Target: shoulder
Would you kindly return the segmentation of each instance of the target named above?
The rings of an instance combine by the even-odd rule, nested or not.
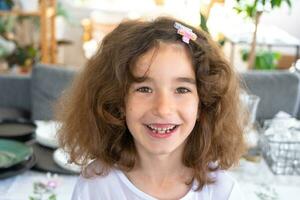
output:
[[[115,177],[113,172],[108,173],[110,174],[104,175],[99,175],[94,177],[86,178],[81,175],[78,179],[73,192],[72,199],[73,200],[98,199],[96,198],[99,197],[103,197],[109,195],[111,195],[112,189],[117,187],[119,180]]]
[[[244,200],[243,195],[240,189],[236,180],[225,171],[221,170],[220,170],[210,174],[211,177],[215,182],[207,187],[210,189],[211,197],[211,199],[230,200]]]
[[[116,173],[114,169],[112,169],[107,173],[99,175],[93,174],[93,176],[88,176],[80,175],[73,191],[72,200],[81,200],[92,199],[96,199],[100,197],[112,198],[111,194],[114,194],[113,190],[114,190],[120,186],[120,181],[116,175]],[[113,196],[117,198],[119,197],[115,196]]]

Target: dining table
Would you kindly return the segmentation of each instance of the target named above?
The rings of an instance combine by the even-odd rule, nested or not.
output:
[[[259,161],[253,162],[248,161],[244,159],[241,159],[238,167],[230,169],[229,173],[238,183],[245,197],[245,200],[299,200],[300,190],[300,174],[288,175],[275,175],[270,169],[265,160],[262,157]]]
[[[34,200],[42,200],[46,199],[48,200],[51,195],[55,195],[56,199],[54,200],[67,200],[71,199],[73,189],[76,183],[78,176],[76,175],[61,175],[50,173],[41,172],[32,170],[29,170],[25,172],[16,176],[0,180],[0,200]],[[50,191],[45,190],[41,190],[37,192],[35,187],[40,184],[47,185],[51,187]]]
[[[299,200],[300,190],[300,175],[274,175],[263,158],[255,162],[251,162],[241,158],[240,163],[237,167],[231,168],[228,172],[237,182],[241,190],[245,197],[245,200]],[[76,183],[78,176],[76,175],[60,175],[29,170],[22,174],[12,177],[6,179],[0,180],[0,200],[30,200],[30,197],[35,197],[35,185],[38,183],[55,183],[55,187],[52,191],[56,198],[56,200],[67,200],[71,199],[73,189]],[[45,194],[44,197],[45,197],[50,194]]]

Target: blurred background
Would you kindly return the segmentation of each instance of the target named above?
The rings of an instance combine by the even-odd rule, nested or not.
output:
[[[238,181],[246,198],[250,200],[298,200],[300,191],[300,62],[298,61],[300,52],[300,0],[295,0],[0,0],[0,199],[14,200],[25,199],[69,199],[81,168],[77,165],[68,163],[68,154],[59,147],[56,135],[61,123],[55,119],[54,107],[60,97],[72,83],[73,79],[96,51],[104,36],[114,29],[120,22],[130,19],[152,20],[158,16],[173,16],[207,32],[219,45],[228,60],[239,73],[240,83],[244,90],[240,94],[241,101],[248,110],[250,120],[245,129],[244,134],[249,149],[241,159],[238,167],[228,170]]]
[[[300,2],[289,0],[272,1],[232,0],[129,0],[0,0],[0,72],[4,73],[8,71],[22,71],[26,73],[34,63],[38,62],[56,64],[72,67],[82,67],[88,58],[92,56],[104,36],[122,21],[128,19],[140,19],[150,20],[160,15],[167,15],[174,16],[185,21],[210,33],[213,39],[219,43],[228,59],[238,70],[259,69],[286,69],[293,65],[299,56],[300,34],[300,29],[298,25]]]

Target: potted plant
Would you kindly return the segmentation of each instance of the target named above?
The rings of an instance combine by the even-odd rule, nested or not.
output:
[[[17,47],[14,52],[7,57],[7,61],[9,65],[9,66],[13,66],[18,65],[16,66],[20,67],[20,72],[23,73],[28,73],[31,69],[32,65],[38,61],[39,59],[39,50],[32,45],[29,45],[24,47],[18,46]]]
[[[12,31],[15,20],[15,17],[9,16],[5,16],[7,17],[1,17],[0,20],[0,71],[6,71],[8,68],[9,67],[6,59],[7,57],[8,56],[12,54],[16,47],[15,42],[10,40],[11,39],[12,39],[11,31]]]
[[[290,7],[291,7],[291,1],[289,0],[236,0],[237,5],[235,8],[238,13],[243,14],[248,18],[249,18],[253,21],[254,25],[254,31],[252,37],[251,46],[249,54],[247,57],[248,61],[248,69],[254,68],[253,67],[255,62],[256,54],[256,47],[257,33],[258,27],[262,14],[267,11],[271,11],[272,9],[279,8],[285,3]]]
[[[265,70],[271,70],[276,69],[278,62],[281,57],[281,54],[278,52],[273,52],[266,50],[264,50],[260,49],[260,50],[256,52],[255,57],[254,69]],[[241,52],[243,61],[247,61],[249,58],[249,50],[243,49]]]

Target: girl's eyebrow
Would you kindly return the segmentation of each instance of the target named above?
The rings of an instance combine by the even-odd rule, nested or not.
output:
[[[184,77],[180,77],[176,78],[176,81],[179,82],[183,82],[192,84],[196,85],[196,82],[194,78]]]
[[[176,79],[175,77],[175,82],[187,83],[191,84],[196,85],[196,82],[194,78],[186,77],[177,77]],[[141,82],[154,82],[154,79],[150,77],[144,77],[144,80]]]

